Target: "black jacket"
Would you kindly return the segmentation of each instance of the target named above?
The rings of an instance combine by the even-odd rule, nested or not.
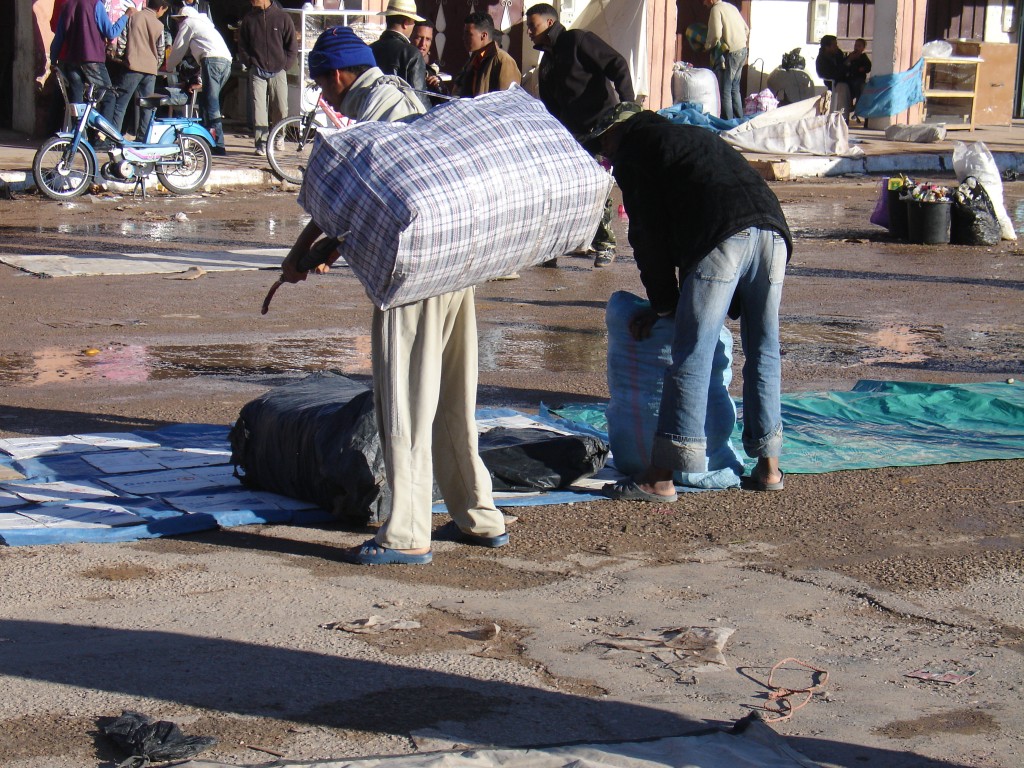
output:
[[[290,68],[294,62],[298,52],[295,28],[291,16],[279,6],[273,3],[265,9],[251,9],[242,19],[239,32],[239,43],[238,56],[242,63],[250,67],[255,66],[269,73],[276,73]]]
[[[370,45],[378,68],[385,74],[398,75],[417,91],[425,91],[426,67],[420,52],[404,35],[394,30],[386,30],[379,39]],[[415,94],[429,107],[429,100],[422,94]]]
[[[634,101],[635,97],[627,62],[621,55],[595,34],[582,30],[567,30],[557,21],[547,32],[552,48],[544,53],[538,72],[540,98],[550,112],[571,132],[577,136],[588,133],[602,113],[620,101]]]
[[[742,155],[706,128],[675,124],[653,112],[645,111],[629,119],[619,130],[620,145],[612,158],[614,175],[622,193],[624,207],[629,217],[629,239],[651,306],[659,312],[674,311],[678,301],[680,281],[718,244],[748,227],[776,231],[784,237],[791,256],[792,239],[778,198]]]

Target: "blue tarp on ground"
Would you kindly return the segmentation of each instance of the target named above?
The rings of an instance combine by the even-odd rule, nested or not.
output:
[[[247,524],[286,523],[311,525],[331,521],[331,514],[309,504],[270,493],[249,491],[232,475],[227,427],[212,425],[177,425],[153,432],[0,440],[0,467],[19,471],[26,479],[0,481],[0,542],[9,545],[129,541]],[[850,391],[783,395],[784,442],[783,465],[788,473],[814,473],[893,466],[913,466],[993,459],[1024,459],[1024,385],[1000,383],[953,385],[861,381]],[[571,431],[606,435],[603,405],[586,404],[543,409],[537,420]],[[602,499],[593,486],[575,491],[541,492],[499,500],[499,506],[549,505]],[[535,418],[507,410],[479,411],[481,420],[513,415]]]

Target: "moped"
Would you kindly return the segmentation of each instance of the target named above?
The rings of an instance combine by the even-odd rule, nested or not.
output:
[[[141,191],[144,198],[146,180],[154,170],[161,184],[172,193],[186,194],[202,186],[209,177],[212,161],[210,148],[214,145],[214,138],[196,117],[156,117],[157,107],[178,103],[172,97],[159,94],[138,99],[139,106],[155,110],[144,141],[128,141],[96,108],[105,91],[116,91],[113,87],[88,85],[85,91],[85,103],[70,102],[65,78],[58,72],[58,83],[65,97],[67,112],[64,127],[40,147],[33,158],[33,174],[37,187],[53,200],[69,200],[84,193],[100,180],[135,184],[135,192]],[[100,164],[99,148],[105,149],[110,159]],[[89,141],[90,132],[103,140],[95,145]]]

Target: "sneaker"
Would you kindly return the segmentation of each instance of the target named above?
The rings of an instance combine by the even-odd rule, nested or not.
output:
[[[507,281],[520,279],[520,276],[518,272],[513,272],[506,275],[495,277],[490,279],[489,282],[502,281]]]
[[[543,262],[539,265],[542,267],[549,268],[558,268],[557,257]]]
[[[285,146],[284,139],[279,136],[274,143],[274,148],[275,152],[279,153],[283,153],[285,150]]]
[[[211,154],[215,156],[227,156],[226,148],[222,146],[214,146],[211,150]]]
[[[596,253],[594,260],[594,267],[597,268],[607,267],[613,263],[616,255],[614,251],[600,251]]]
[[[258,139],[255,144],[255,155],[262,155],[266,153],[266,142],[262,139]]]

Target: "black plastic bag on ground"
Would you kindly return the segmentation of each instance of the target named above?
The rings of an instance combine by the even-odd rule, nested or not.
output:
[[[951,224],[951,243],[969,245],[994,245],[1000,241],[1001,235],[1000,227],[992,201],[982,184],[974,176],[969,176],[962,182],[952,195]]]
[[[384,461],[374,415],[372,390],[361,384],[336,373],[319,373],[271,391],[243,406],[230,435],[235,474],[248,487],[308,501],[330,511],[344,523],[359,525],[387,520],[391,509],[391,495],[385,480]],[[567,435],[544,429],[510,429],[498,427],[481,434],[478,449],[496,490],[550,490],[564,487],[603,468],[610,448],[595,436]],[[434,500],[441,496],[435,483]]]
[[[336,373],[319,373],[275,389],[243,406],[230,435],[235,473],[247,487],[274,492],[317,504],[345,522],[360,525],[369,521],[380,522],[390,515],[390,495],[387,491],[383,458],[375,420],[372,391],[362,384]]]
[[[566,488],[581,479],[590,476],[604,467],[609,451],[608,445],[598,438],[586,435],[565,435],[538,428],[512,428],[496,427],[482,434],[479,439],[479,452],[492,477],[494,490],[550,490]]]
[[[216,737],[185,736],[177,725],[168,721],[154,721],[144,714],[124,710],[120,717],[101,727],[102,732],[117,744],[130,757],[118,766],[128,768],[147,765],[151,762],[161,762],[189,758],[217,744]]]

